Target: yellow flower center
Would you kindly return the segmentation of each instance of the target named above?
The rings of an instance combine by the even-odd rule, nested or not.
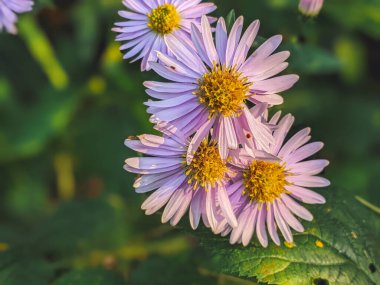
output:
[[[226,67],[216,64],[210,72],[204,74],[202,78],[198,80],[199,84],[199,89],[194,93],[199,97],[199,101],[205,105],[208,108],[210,117],[215,113],[221,114],[227,117],[234,115],[240,115],[242,109],[251,84],[249,83],[247,78],[242,76],[242,74],[233,68]]]
[[[285,187],[288,183],[286,180],[287,173],[286,175],[285,167],[281,165],[277,162],[273,162],[259,161],[253,160],[249,165],[247,169],[243,172],[244,178],[244,184],[245,188],[243,191],[243,195],[250,199],[250,201],[256,201],[261,203],[270,202],[279,197],[282,193],[286,192]]]
[[[180,15],[176,9],[172,4],[166,4],[159,6],[151,11],[151,13],[147,15],[149,20],[148,25],[149,29],[150,28],[157,33],[163,35],[172,33],[175,29],[179,27],[180,23]]]
[[[221,158],[219,154],[218,148],[215,141],[208,142],[206,138],[198,148],[193,157],[191,164],[186,167],[186,174],[188,177],[188,183],[193,184],[194,190],[199,186],[206,187],[206,191],[209,186],[215,186],[217,182],[222,180],[225,176],[228,170],[226,163]]]

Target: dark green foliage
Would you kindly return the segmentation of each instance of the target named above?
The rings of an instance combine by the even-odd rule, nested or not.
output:
[[[51,284],[54,285],[84,285],[88,284],[95,285],[122,285],[126,284],[122,277],[116,274],[106,270],[102,269],[88,269],[86,270],[80,270],[74,271],[64,275]]]
[[[380,235],[379,227],[380,225],[379,216],[365,207],[355,200],[347,197],[335,192],[327,196],[329,203],[321,206],[310,206],[310,210],[314,213],[315,218],[312,223],[305,223],[306,229],[304,233],[295,235],[294,244],[284,243],[280,248],[273,243],[265,249],[256,241],[245,248],[241,246],[230,246],[226,239],[210,235],[206,230],[204,234],[200,233],[202,243],[216,255],[216,267],[223,272],[248,278],[256,278],[261,281],[271,284],[311,284],[315,279],[316,284],[380,284],[380,273],[377,269],[380,265],[380,250],[378,246]],[[329,283],[318,283],[325,279]]]

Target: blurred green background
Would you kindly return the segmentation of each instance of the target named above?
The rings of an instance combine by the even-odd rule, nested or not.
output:
[[[129,284],[254,284],[249,282],[214,273],[209,268],[210,258],[194,237],[160,223],[159,215],[145,216],[139,206],[146,196],[135,194],[132,187],[134,177],[123,170],[123,160],[133,154],[124,147],[123,140],[129,136],[153,131],[142,103],[148,99],[141,82],[157,77],[152,73],[140,73],[138,64],[130,64],[122,59],[111,29],[115,21],[120,20],[116,12],[122,8],[121,0],[37,0],[33,13],[22,15],[19,22],[19,36],[0,34],[0,285]],[[284,43],[280,48],[292,51],[288,73],[293,72],[301,76],[299,83],[290,91],[284,93],[285,104],[281,107],[285,113],[290,112],[296,116],[296,130],[308,126],[312,127],[314,140],[323,140],[326,146],[319,155],[332,161],[325,174],[332,182],[332,189],[363,197],[376,205],[380,205],[379,187],[380,165],[380,0],[328,0],[319,17],[310,20],[300,16],[297,9],[298,0],[214,0],[219,8],[214,15],[225,16],[232,9],[245,16],[246,22],[259,18],[261,22],[260,36],[267,37],[276,34],[284,34]]]

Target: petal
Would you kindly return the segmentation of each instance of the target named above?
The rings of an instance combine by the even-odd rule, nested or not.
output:
[[[291,196],[305,203],[312,204],[323,204],[326,202],[325,198],[321,195],[315,192],[305,188],[293,185],[290,185],[285,187],[287,191],[289,191]]]
[[[305,159],[313,155],[318,152],[323,148],[324,144],[321,142],[314,142],[306,145],[298,149],[286,157],[284,157],[284,159],[287,163],[289,165],[296,163]]]
[[[203,196],[201,191],[196,191],[191,202],[190,207],[189,216],[191,228],[195,230],[198,227],[202,211],[201,209],[202,203],[202,198]]]
[[[275,244],[279,245],[281,244],[280,241],[276,228],[273,205],[269,203],[267,205],[267,217],[266,221],[268,229],[268,232],[271,238],[275,243]]]
[[[295,175],[293,176],[288,176],[287,179],[290,183],[294,183],[295,185],[307,187],[326,187],[330,185],[330,181],[322,177],[315,176],[299,175]]]
[[[253,22],[252,22],[242,37],[238,46],[237,46],[232,64],[233,66],[237,66],[239,68],[241,64],[245,61],[247,54],[253,43],[257,35],[260,26],[260,22],[257,20]]]
[[[224,216],[228,222],[229,225],[234,228],[238,226],[238,224],[233,210],[230,202],[229,197],[224,186],[219,186],[218,188],[217,186],[218,200],[219,204]]]
[[[241,15],[235,22],[232,28],[227,41],[226,56],[225,61],[227,66],[232,66],[233,58],[237,46],[240,38],[243,27],[244,18]]]
[[[218,63],[219,61],[218,55],[216,49],[213,39],[210,24],[208,21],[206,16],[202,16],[201,23],[201,28],[205,49],[207,53],[208,57],[212,64],[213,62]]]
[[[258,216],[256,226],[256,232],[258,239],[262,246],[266,248],[268,245],[268,240],[265,223],[267,214],[266,205],[264,204],[259,206],[262,208],[258,210]]]
[[[243,246],[247,246],[250,242],[252,238],[257,222],[257,218],[259,210],[258,211],[258,206],[257,203],[254,207],[250,207],[251,209],[247,222],[243,230],[242,236],[241,239]]]
[[[299,79],[299,75],[282,75],[284,76],[280,76],[256,82],[252,87],[251,89],[256,91],[258,93],[262,93],[266,94],[277,93],[290,89]]]
[[[246,206],[241,213],[238,218],[238,227],[234,228],[233,229],[230,236],[230,243],[233,244],[234,244],[241,238],[243,231],[246,227],[248,221],[251,215],[251,209],[250,205],[246,205]]]
[[[278,208],[282,216],[288,225],[298,232],[302,232],[304,231],[304,227],[302,225],[292,214],[284,204],[278,204]]]
[[[293,242],[293,237],[290,229],[288,225],[283,218],[279,211],[277,203],[275,202],[273,205],[275,221],[283,236],[287,242]]]
[[[313,216],[312,215],[308,210],[300,205],[292,199],[287,195],[286,194],[282,194],[281,197],[282,202],[286,205],[286,207],[290,210],[296,215],[305,220],[309,221],[313,220]]]
[[[219,18],[216,29],[215,37],[216,47],[217,52],[221,63],[225,63],[226,54],[227,42],[227,30],[225,22],[223,18]]]
[[[329,160],[320,159],[318,160],[313,160],[300,162],[293,164],[290,168],[291,172],[295,174],[311,175],[315,175],[318,174],[323,171],[325,167],[329,165]]]
[[[188,148],[186,161],[188,166],[190,164],[195,153],[201,143],[208,135],[213,124],[215,120],[215,118],[213,118],[209,120],[196,132],[190,143]]]

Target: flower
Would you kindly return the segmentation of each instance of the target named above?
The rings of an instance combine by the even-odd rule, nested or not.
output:
[[[32,10],[33,2],[34,1],[28,0],[0,0],[0,33],[3,29],[3,28],[7,31],[12,34],[16,34],[17,33],[17,29],[15,25],[17,21],[17,14],[20,13],[24,13]]]
[[[150,69],[149,61],[157,61],[156,50],[167,54],[168,50],[165,41],[168,38],[175,38],[184,43],[191,44],[190,37],[190,31],[191,23],[200,23],[200,16],[210,13],[217,8],[213,3],[201,3],[200,5],[201,0],[124,0],[123,3],[129,11],[120,11],[119,15],[127,20],[115,23],[116,26],[113,31],[120,33],[115,40],[127,42],[121,46],[121,50],[130,50],[124,55],[124,59],[135,57],[134,62],[142,58],[141,69],[143,71]]]
[[[299,5],[299,9],[302,14],[306,16],[313,17],[318,15],[323,6],[324,2],[324,0],[300,0]]]
[[[327,160],[320,159],[303,161],[318,152],[324,145],[320,142],[307,143],[310,139],[310,128],[303,129],[297,133],[284,144],[284,140],[294,121],[294,117],[287,114],[278,124],[273,134],[276,141],[271,145],[269,153],[263,152],[255,158],[252,157],[243,150],[236,151],[231,162],[239,171],[232,184],[227,188],[238,222],[238,227],[232,229],[223,222],[219,225],[217,231],[225,235],[230,234],[230,244],[241,243],[245,246],[248,245],[255,231],[258,239],[263,247],[267,247],[268,243],[267,229],[270,237],[279,246],[280,240],[277,231],[278,228],[287,242],[294,242],[291,228],[298,232],[303,232],[304,228],[295,215],[310,222],[313,218],[312,214],[305,208],[295,201],[295,199],[308,204],[322,204],[326,201],[321,195],[303,187],[325,187],[331,184],[327,179],[317,176],[329,163]],[[269,123],[276,125],[281,113],[277,113]]]
[[[134,184],[137,193],[143,193],[154,191],[145,201],[141,208],[149,215],[153,214],[166,204],[162,217],[162,223],[170,222],[172,226],[176,225],[184,215],[189,208],[189,220],[193,229],[197,229],[201,216],[205,225],[215,231],[218,224],[224,220],[233,227],[237,226],[237,222],[227,195],[226,188],[233,174],[219,155],[215,141],[204,139],[194,156],[190,164],[186,164],[187,141],[171,133],[171,137],[166,136],[162,137],[154,135],[143,135],[131,139],[127,139],[125,143],[128,147],[138,152],[148,155],[147,157],[136,157],[127,159],[125,163],[125,169],[130,172],[140,174]]]
[[[200,28],[193,24],[191,34],[193,45],[188,45],[173,37],[167,37],[165,41],[173,56],[158,52],[159,63],[151,62],[152,69],[158,74],[172,82],[157,82],[149,81],[144,83],[147,88],[147,94],[160,101],[149,101],[145,103],[151,116],[151,122],[158,124],[164,124],[180,130],[188,136],[195,134],[190,144],[188,157],[191,161],[191,155],[196,149],[204,137],[212,129],[213,138],[217,141],[220,153],[223,159],[227,158],[229,149],[237,149],[240,143],[248,149],[259,148],[266,148],[273,139],[269,127],[261,122],[260,113],[252,114],[247,107],[248,102],[259,105],[258,110],[265,111],[267,104],[272,105],[282,104],[283,98],[276,93],[289,89],[298,79],[297,75],[274,76],[285,69],[289,65],[285,61],[289,56],[289,52],[285,51],[272,54],[281,42],[282,36],[274,36],[266,41],[247,59],[248,53],[256,37],[259,27],[259,21],[254,21],[248,28],[242,37],[243,17],[237,19],[228,35],[224,19],[220,18],[217,24],[214,43],[211,27],[206,17],[202,17]]]

